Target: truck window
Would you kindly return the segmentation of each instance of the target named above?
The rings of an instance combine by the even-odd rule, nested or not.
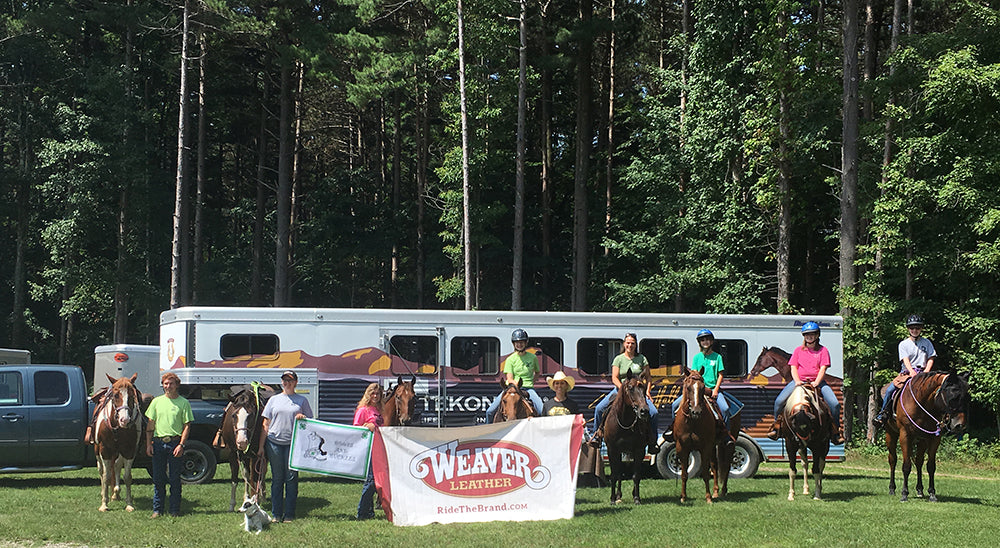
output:
[[[639,341],[639,353],[646,357],[652,369],[663,367],[674,366],[687,364],[687,346],[685,341],[681,339],[668,339],[644,338]]]
[[[745,377],[748,371],[747,366],[748,358],[747,354],[748,346],[746,341],[737,339],[717,339],[716,346],[716,351],[722,356],[725,369],[724,378],[740,378]]]
[[[615,338],[613,339],[580,339],[577,343],[577,367],[583,374],[593,376],[610,374],[612,361],[622,350],[622,339]]]
[[[563,343],[562,339],[555,337],[530,337],[528,343],[528,350],[533,348],[539,361],[540,371],[542,375],[554,373],[559,370],[563,364]]]
[[[499,371],[499,350],[500,342],[498,338],[492,337],[454,337],[451,342],[451,365],[455,374],[482,375],[496,375]]]
[[[438,338],[434,336],[408,335],[395,335],[390,338],[389,347],[389,354],[394,357],[391,362],[390,372],[397,375],[414,374],[432,374],[436,373],[438,363]]]
[[[23,401],[22,380],[20,372],[14,371],[0,373],[0,405],[21,405]]]
[[[65,373],[58,371],[38,371],[34,373],[35,405],[61,405],[69,402],[69,382],[68,377]]]
[[[220,355],[224,360],[245,359],[277,359],[280,347],[278,336],[273,334],[224,334],[220,340]]]

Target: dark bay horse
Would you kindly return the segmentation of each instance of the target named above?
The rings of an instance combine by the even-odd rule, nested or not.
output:
[[[633,471],[633,504],[641,504],[640,491],[640,481],[645,453],[645,448],[649,439],[650,418],[646,400],[646,383],[636,377],[629,371],[613,402],[609,406],[604,423],[604,440],[607,446],[607,453],[611,471],[611,501],[614,505],[622,501],[622,484],[625,473],[625,466],[623,462],[623,453],[630,454]]]
[[[138,374],[133,374],[131,378],[114,379],[108,374],[108,379],[112,384],[110,390],[106,391],[101,401],[95,409],[95,426],[94,437],[96,445],[97,466],[101,479],[101,493],[102,501],[99,511],[108,511],[109,490],[113,490],[110,500],[119,500],[120,494],[119,476],[124,477],[126,510],[130,512],[134,510],[131,492],[132,476],[131,471],[141,438],[142,421],[141,396],[134,384]]]
[[[266,472],[266,456],[262,450],[261,437],[263,421],[262,413],[267,399],[277,392],[271,387],[255,383],[250,385],[233,387],[233,394],[227,407],[220,427],[223,444],[229,451],[229,459],[231,474],[231,490],[230,511],[236,511],[237,476],[244,480],[244,498],[255,495],[261,500],[263,478]]]
[[[746,378],[749,380],[771,367],[775,368],[782,377],[786,383],[793,379],[788,361],[792,355],[777,347],[763,347],[762,351]]]
[[[505,379],[501,379],[501,385],[503,390],[499,407],[495,417],[494,422],[502,422],[506,421],[526,418],[536,416],[535,408],[526,392],[521,389],[521,378],[514,383],[507,383]]]
[[[894,421],[886,421],[886,439],[890,469],[889,493],[895,495],[895,469],[897,461],[897,440],[902,449],[903,457],[903,484],[900,501],[908,500],[908,480],[913,461],[917,470],[917,497],[923,497],[923,487],[921,470],[925,453],[927,457],[928,497],[931,502],[937,501],[934,483],[934,476],[936,469],[936,453],[940,444],[942,433],[953,432],[959,435],[965,431],[969,405],[967,376],[959,375],[953,371],[921,373],[911,378],[901,390],[894,407],[896,416]]]
[[[396,385],[383,397],[382,408],[382,414],[385,426],[409,425],[416,419],[415,408],[416,399],[414,387],[416,379],[413,375],[410,380],[405,383],[399,375]]]
[[[718,439],[719,428],[716,417],[710,405],[710,394],[706,390],[702,375],[695,371],[688,370],[682,384],[682,402],[674,418],[673,433],[676,445],[676,450],[681,467],[681,502],[685,502],[687,498],[686,490],[689,456],[692,451],[697,451],[702,455],[700,474],[704,481],[706,502],[711,504],[713,499],[726,494],[729,471],[732,454],[728,449],[730,439]],[[709,481],[714,476],[714,487],[709,490]]]
[[[796,465],[798,458],[802,458],[804,475],[803,484],[803,495],[809,495],[808,479],[809,451],[813,459],[812,468],[815,484],[813,500],[821,500],[823,472],[829,450],[831,429],[830,422],[830,414],[817,390],[807,384],[796,387],[785,404],[783,411],[783,422],[780,432],[784,439],[789,462],[789,486],[788,501],[794,500],[794,481],[797,474]]]

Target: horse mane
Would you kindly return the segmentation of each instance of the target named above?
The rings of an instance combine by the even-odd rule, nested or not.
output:
[[[767,347],[767,352],[773,352],[777,353],[786,359],[790,359],[791,353],[784,351],[782,348],[775,346],[771,347]]]

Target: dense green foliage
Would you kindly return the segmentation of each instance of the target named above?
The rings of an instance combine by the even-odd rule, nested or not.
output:
[[[594,18],[581,19],[577,2],[528,2],[527,183],[523,309],[571,309],[579,45],[592,45],[587,231],[588,310],[829,314],[848,309],[847,351],[859,366],[848,385],[863,395],[869,386],[868,367],[892,371],[904,314],[921,312],[946,364],[972,373],[972,396],[981,407],[1000,412],[1000,197],[1000,12],[995,2],[928,0],[903,22],[898,49],[890,51],[892,2],[872,0],[871,40],[856,45],[873,70],[863,83],[857,286],[838,291],[843,10],[841,2],[806,0],[656,0],[594,4]],[[463,302],[461,162],[455,3],[441,0],[190,0],[189,77],[191,85],[180,262],[183,304],[264,305],[274,302],[279,174],[283,133],[293,133],[290,304],[296,306],[457,307]],[[157,313],[169,307],[183,0],[111,2],[36,0],[0,6],[0,212],[1,346],[30,348],[38,361],[87,362],[95,344],[156,342]],[[473,303],[480,309],[506,309],[511,303],[518,57],[517,2],[473,0],[464,5],[470,137]],[[788,294],[778,298],[781,204],[789,208]],[[289,119],[282,116],[282,90],[296,99]],[[197,108],[199,82],[204,86],[204,108]]]

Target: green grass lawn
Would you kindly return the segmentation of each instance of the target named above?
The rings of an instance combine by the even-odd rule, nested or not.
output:
[[[911,477],[911,501],[904,503],[887,494],[888,470],[884,460],[854,455],[845,462],[827,466],[823,502],[801,495],[801,469],[795,502],[787,501],[787,464],[764,464],[756,478],[730,482],[730,497],[709,507],[703,499],[700,481],[687,485],[694,502],[679,504],[680,481],[653,479],[642,481],[643,506],[609,504],[607,488],[579,488],[574,519],[544,522],[433,525],[422,527],[396,527],[381,519],[362,522],[353,521],[361,484],[304,474],[300,487],[298,520],[290,524],[277,524],[257,537],[242,530],[242,515],[228,512],[229,483],[222,468],[213,484],[184,487],[183,516],[150,520],[152,485],[144,471],[138,471],[134,493],[137,512],[126,513],[122,502],[111,503],[111,512],[99,513],[99,482],[94,468],[64,474],[0,475],[0,544],[29,546],[64,543],[97,546],[227,547],[232,546],[443,546],[780,546],[993,546],[1000,536],[1000,470],[969,464],[940,463],[936,485],[940,503],[915,498],[915,477]]]

